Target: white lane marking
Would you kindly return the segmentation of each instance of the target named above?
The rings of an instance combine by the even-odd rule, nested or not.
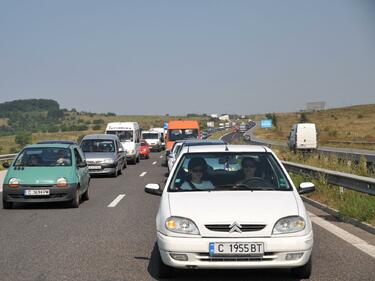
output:
[[[146,171],[144,172],[143,172],[138,176],[143,177],[148,173]]]
[[[323,228],[340,238],[349,243],[363,252],[369,255],[374,258],[375,258],[375,246],[370,244],[356,236],[327,221],[321,218],[316,215],[309,212],[312,221]]]
[[[107,207],[112,208],[116,206],[126,195],[125,194],[121,194],[117,196]]]
[[[163,155],[161,155],[160,158],[161,160],[163,157]]]
[[[151,164],[154,165],[158,162],[156,161]]]

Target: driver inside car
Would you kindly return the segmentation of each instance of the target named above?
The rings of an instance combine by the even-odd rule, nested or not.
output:
[[[204,176],[207,172],[207,164],[205,160],[203,158],[199,157],[194,157],[189,161],[188,166],[188,173],[187,180],[181,185],[180,189],[185,190],[209,190],[214,188],[214,186],[211,181],[207,180],[204,180]]]
[[[241,169],[242,176],[238,183],[244,183],[258,176],[256,176],[257,168],[259,165],[258,161],[250,157],[246,157],[242,159],[241,163],[242,171]]]

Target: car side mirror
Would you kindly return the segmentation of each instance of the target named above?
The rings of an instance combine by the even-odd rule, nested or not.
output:
[[[313,183],[309,182],[304,182],[299,185],[299,191],[298,189],[299,194],[305,194],[310,193],[315,191],[315,185]]]
[[[87,165],[86,161],[82,161],[81,163],[77,164],[78,169],[79,168],[83,168],[87,166]]]
[[[162,195],[162,191],[159,185],[159,184],[150,183],[145,186],[145,192],[151,194],[155,195],[160,196]]]
[[[6,169],[8,169],[10,166],[11,165],[7,162],[5,162],[1,165]]]
[[[167,158],[171,153],[171,152],[167,150],[166,153]]]

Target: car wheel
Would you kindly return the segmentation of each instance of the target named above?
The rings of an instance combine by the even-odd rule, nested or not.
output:
[[[83,193],[82,198],[83,201],[88,201],[89,199],[89,187],[87,187],[87,190]]]
[[[122,175],[122,167],[123,166],[119,167],[118,171],[118,175]]]
[[[307,263],[304,265],[300,267],[295,268],[291,268],[293,277],[300,279],[307,279],[310,277],[312,270],[312,260],[311,255]]]
[[[80,204],[80,200],[79,189],[78,186],[75,191],[75,194],[73,200],[71,202],[70,207],[73,208],[78,208]]]
[[[3,209],[12,209],[13,207],[13,202],[8,202],[4,200],[3,201]]]
[[[157,264],[157,277],[160,278],[173,278],[175,275],[175,269],[163,263],[158,246],[156,246],[157,250],[157,256],[156,254]]]

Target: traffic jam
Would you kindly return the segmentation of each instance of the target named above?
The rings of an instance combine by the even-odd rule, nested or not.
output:
[[[11,163],[5,162],[2,166],[8,170],[4,180],[2,196],[4,209],[14,209],[19,204],[61,202],[72,208],[77,208],[90,198],[90,181],[95,177],[119,177],[129,164],[135,165],[150,158],[151,153],[165,151],[163,162],[167,178],[165,184],[149,183],[143,188],[148,196],[160,196],[160,204],[155,218],[157,248],[157,274],[159,278],[174,278],[177,269],[251,269],[288,268],[294,278],[309,278],[312,270],[312,253],[314,238],[311,221],[300,195],[312,192],[316,189],[312,182],[303,182],[297,188],[280,160],[270,148],[258,145],[231,144],[221,139],[207,139],[207,132],[201,133],[199,122],[195,120],[171,120],[162,128],[141,129],[137,122],[109,122],[104,133],[84,136],[79,143],[65,140],[48,140],[25,146]]]

